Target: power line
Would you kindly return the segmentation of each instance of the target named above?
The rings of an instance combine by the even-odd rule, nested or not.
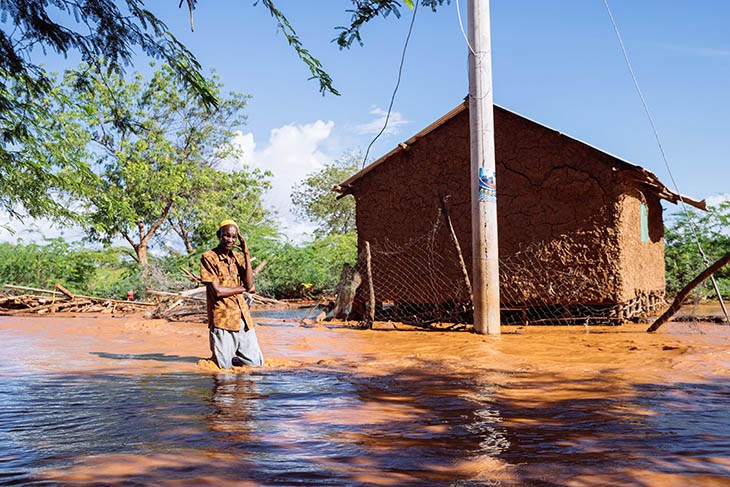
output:
[[[709,265],[709,261],[700,243],[697,228],[684,200],[678,186],[665,153],[659,134],[631,64],[618,27],[608,4],[608,0],[604,0],[604,4],[617,37],[623,56],[644,109],[650,124],[662,158],[680,202],[680,205],[687,218],[692,235],[702,259],[706,265]],[[730,321],[730,317],[724,305],[720,291],[714,278],[714,276],[710,276],[714,287],[727,320]]]
[[[387,127],[396,95],[400,85],[405,59],[407,49],[412,32],[419,4],[419,2],[415,0],[414,5],[413,14],[411,20],[407,36],[404,45],[400,62],[396,84],[391,97],[384,124],[380,131],[373,139],[368,146],[361,165],[361,169],[364,169],[369,153],[373,145],[382,134],[383,134]]]
[[[466,44],[470,52],[475,56],[477,56],[477,54],[469,42],[468,35],[466,34],[462,20],[460,7],[459,0],[456,0],[455,4],[457,12],[457,16],[459,21],[460,28]]]

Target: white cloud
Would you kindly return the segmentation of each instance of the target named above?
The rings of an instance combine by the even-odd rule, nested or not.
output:
[[[730,201],[730,193],[725,194],[712,195],[712,196],[706,198],[707,205],[710,206],[717,206],[724,202],[729,201]]]
[[[299,242],[307,238],[314,230],[314,226],[296,221],[292,211],[291,194],[294,187],[310,173],[333,161],[334,157],[324,152],[323,146],[329,144],[335,122],[319,120],[309,124],[290,124],[271,130],[268,142],[265,147],[258,150],[252,133],[239,133],[235,139],[244,153],[238,162],[273,173],[271,190],[264,196],[264,203],[267,208],[276,212],[286,235],[294,241]]]
[[[256,144],[252,133],[243,133],[239,131],[234,135],[233,144],[238,146],[241,151],[241,155],[239,159],[229,159],[222,162],[219,169],[225,171],[230,171],[240,169],[241,164],[245,164],[249,166],[253,165]]]
[[[240,148],[242,153],[239,159],[230,159],[222,162],[218,169],[230,171],[242,169],[243,165],[269,171],[273,174],[271,179],[272,187],[264,196],[264,206],[276,213],[283,231],[292,240],[298,243],[311,236],[316,227],[310,224],[296,221],[292,210],[291,195],[293,188],[309,174],[336,159],[337,154],[332,154],[340,145],[337,137],[333,136],[334,122],[318,120],[308,124],[290,124],[271,130],[268,141],[263,147],[259,148],[252,133],[237,133],[234,141]],[[0,225],[5,224],[17,231],[14,235],[0,226],[0,241],[14,242],[20,238],[25,242],[40,241],[45,237],[63,236],[68,241],[80,240],[83,234],[79,229],[60,229],[47,220],[27,220],[26,225],[22,225],[8,216],[0,214]]]
[[[367,123],[361,124],[355,127],[356,132],[363,135],[376,135],[382,130],[387,118],[388,120],[387,126],[383,133],[387,135],[394,135],[400,133],[400,127],[410,123],[409,121],[404,119],[401,113],[391,111],[389,118],[387,112],[381,108],[375,107],[369,113],[375,116],[373,120]]]
[[[69,242],[78,241],[82,239],[84,235],[82,230],[77,227],[63,227],[56,224],[52,221],[44,218],[40,219],[36,219],[28,217],[20,221],[6,213],[0,213],[0,242],[4,242],[15,243],[19,241],[26,243],[41,243],[46,239],[56,238],[60,237]]]
[[[726,49],[722,47],[692,46],[679,45],[673,44],[659,43],[658,46],[662,48],[680,53],[703,57],[730,57],[730,50]]]

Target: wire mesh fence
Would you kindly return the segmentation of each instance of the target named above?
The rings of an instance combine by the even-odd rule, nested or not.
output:
[[[523,246],[499,259],[501,316],[502,324],[615,324],[647,314],[664,305],[663,293],[639,292],[631,301],[620,303],[608,298],[606,276],[597,271],[595,252],[586,252],[584,236],[571,235]],[[354,305],[363,310],[364,322],[389,320],[416,325],[431,326],[436,323],[454,326],[471,324],[473,316],[470,290],[458,243],[450,239],[448,222],[439,211],[430,230],[405,242],[395,242],[387,239],[371,242],[360,254],[357,269],[361,276],[369,276],[373,284],[363,277]]]

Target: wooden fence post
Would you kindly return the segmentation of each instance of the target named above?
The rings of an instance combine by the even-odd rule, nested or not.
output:
[[[372,328],[372,324],[375,319],[375,298],[373,278],[372,271],[372,265],[371,250],[369,242],[365,240],[365,247],[366,269],[368,286],[369,298],[369,302],[370,308],[367,316],[369,320],[370,327]]]
[[[446,198],[440,195],[440,201],[441,207],[451,238],[456,250],[459,262],[460,268],[468,294],[469,300],[473,297],[472,288],[468,273],[463,256],[460,245],[451,221],[446,203]]]

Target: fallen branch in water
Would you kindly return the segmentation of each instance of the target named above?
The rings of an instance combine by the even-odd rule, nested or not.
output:
[[[709,277],[730,262],[730,251],[702,272],[679,292],[667,311],[658,318],[646,331],[651,333],[655,331],[672,317],[681,307],[684,300],[691,291]]]

